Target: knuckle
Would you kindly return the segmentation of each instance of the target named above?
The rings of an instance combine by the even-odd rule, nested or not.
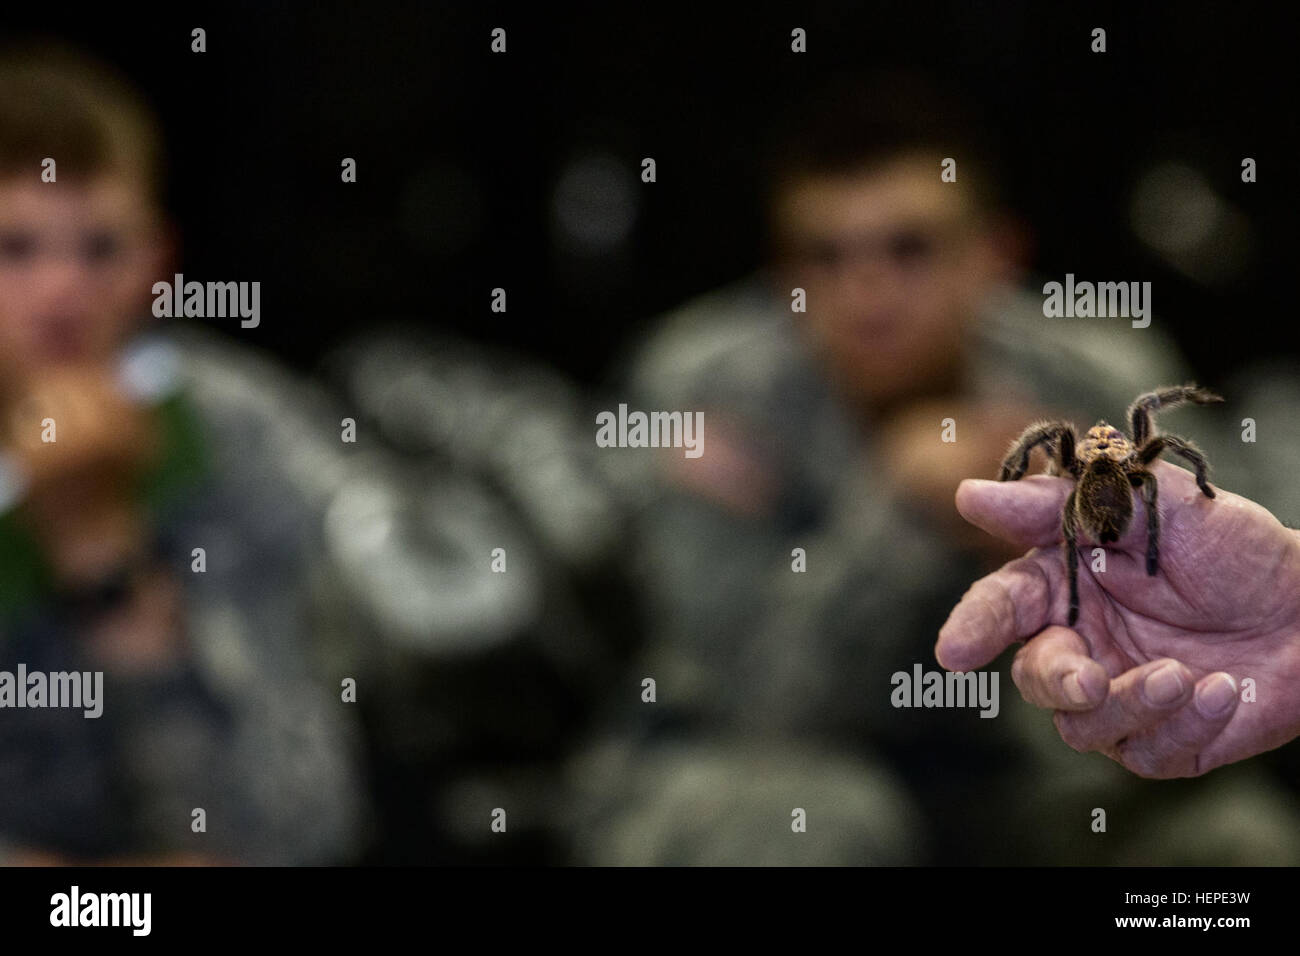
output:
[[[991,619],[997,633],[1015,634],[1015,616],[1010,592],[1006,583],[994,575],[980,581],[969,591],[969,597],[983,607]]]
[[[1069,712],[1057,710],[1054,715],[1054,723],[1064,743],[1077,752],[1083,753],[1094,749],[1089,742],[1081,732],[1077,722]]]
[[[1029,689],[1027,685],[1028,676],[1025,671],[1029,666],[1026,662],[1026,654],[1029,645],[1027,645],[1015,654],[1010,669],[1010,675],[1013,682],[1025,698],[1029,700]]]
[[[1172,721],[1167,733],[1171,748],[1182,754],[1195,754],[1215,732],[1214,728],[1209,726],[1198,716],[1189,716],[1189,720],[1181,721]]]
[[[1138,776],[1147,779],[1166,779],[1177,774],[1172,772],[1166,759],[1144,746],[1133,746],[1121,741],[1117,748],[1120,761],[1125,767]]]

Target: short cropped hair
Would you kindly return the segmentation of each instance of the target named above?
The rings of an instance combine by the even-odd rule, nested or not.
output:
[[[59,177],[90,178],[104,174],[123,175],[140,185],[155,204],[163,204],[166,172],[162,135],[156,118],[141,94],[113,68],[58,42],[29,42],[0,49],[0,176],[40,176],[43,159],[54,158]]]
[[[764,205],[770,217],[788,188],[809,178],[868,173],[908,156],[927,155],[932,158],[935,178],[940,176],[942,159],[951,157],[957,161],[957,186],[977,212],[995,211],[1002,199],[994,173],[994,146],[971,106],[957,101],[957,93],[939,92],[927,78],[905,73],[888,73],[871,76],[842,72],[794,99],[773,114],[774,121],[768,135],[761,172]]]

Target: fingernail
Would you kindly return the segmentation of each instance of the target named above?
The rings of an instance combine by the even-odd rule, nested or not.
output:
[[[1067,696],[1071,702],[1080,705],[1087,704],[1089,700],[1088,694],[1082,686],[1079,677],[1079,673],[1076,671],[1068,674],[1065,678],[1063,684]]]
[[[1147,677],[1143,685],[1143,692],[1148,701],[1158,706],[1168,705],[1180,697],[1185,689],[1178,664],[1170,663],[1159,668]]]
[[[1237,690],[1235,682],[1230,675],[1222,674],[1213,679],[1198,690],[1196,696],[1196,707],[1203,716],[1211,718],[1220,716],[1231,707],[1236,698]]]

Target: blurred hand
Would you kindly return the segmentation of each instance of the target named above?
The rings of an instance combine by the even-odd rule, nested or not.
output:
[[[780,491],[780,479],[750,438],[744,424],[724,411],[708,409],[704,411],[705,431],[702,456],[688,459],[680,448],[659,448],[657,458],[658,475],[669,484],[684,492],[742,518],[761,519],[771,515]]]
[[[119,389],[113,370],[96,364],[54,367],[10,386],[0,418],[0,446],[20,461],[30,482],[21,508],[26,522],[41,543],[57,574],[71,581],[89,579],[137,545],[141,530],[134,500],[134,478],[157,450],[149,410],[131,402]],[[56,441],[43,442],[44,419],[53,419]]]
[[[1056,711],[1056,725],[1064,740],[1078,751],[1100,751],[1145,778],[1194,776],[1279,746],[1300,735],[1300,538],[1258,504],[1216,488],[1216,499],[1204,498],[1189,471],[1157,461],[1161,526],[1160,568],[1154,578],[1145,573],[1146,518],[1139,495],[1129,531],[1106,551],[1105,571],[1092,572],[1092,545],[1080,541],[1080,615],[1075,629],[1067,629],[1068,580],[1061,548],[1061,510],[1074,482],[1040,475],[1015,482],[965,480],[956,491],[957,510],[969,521],[1001,539],[1033,550],[972,585],[940,632],[935,654],[945,669],[966,671],[985,665],[1012,643],[1027,641],[1013,661],[1012,676],[1027,701]],[[1256,700],[1242,702],[1241,682],[1254,680]]]
[[[10,390],[4,411],[3,436],[6,449],[20,458],[29,472],[33,488],[48,486],[68,476],[88,471],[102,473],[132,469],[150,450],[150,429],[146,410],[132,402],[121,392],[113,369],[98,365],[73,365],[47,369]],[[51,444],[43,441],[43,419],[54,419],[57,440]]]
[[[954,398],[921,400],[891,414],[880,426],[880,445],[884,465],[899,496],[930,517],[936,518],[955,544],[991,558],[989,568],[1023,551],[1002,540],[985,535],[959,518],[950,508],[953,490],[965,477],[974,474],[995,475],[1008,443],[1007,436],[1023,431],[1026,402],[988,403]],[[952,418],[954,442],[943,441],[943,421]],[[1041,469],[1047,459],[1036,449],[1030,465]]]

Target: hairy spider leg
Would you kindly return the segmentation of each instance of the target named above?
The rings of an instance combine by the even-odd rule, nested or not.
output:
[[[1081,473],[1081,466],[1076,453],[1076,445],[1077,437],[1073,426],[1068,423],[1061,423],[1062,427],[1057,439],[1051,446],[1056,453],[1056,459],[1062,468],[1077,479]]]
[[[1147,514],[1148,538],[1146,557],[1147,574],[1152,577],[1157,573],[1159,552],[1158,482],[1156,476],[1150,472],[1144,471],[1134,475],[1135,480],[1140,481],[1142,497]]]
[[[1184,458],[1195,468],[1197,485],[1207,498],[1215,498],[1215,492],[1208,482],[1208,463],[1203,453],[1191,442],[1176,435],[1159,435],[1151,439],[1137,450],[1136,459],[1144,467],[1150,465],[1163,451],[1167,449]]]
[[[1129,407],[1127,415],[1130,421],[1133,445],[1141,447],[1154,432],[1152,418],[1155,411],[1189,402],[1205,405],[1222,402],[1224,398],[1209,390],[1193,385],[1185,385],[1156,390],[1139,396]]]
[[[1078,584],[1077,525],[1076,504],[1077,486],[1067,498],[1062,515],[1062,525],[1069,584],[1069,607],[1068,623],[1071,627],[1077,622],[1079,607]]]
[[[1031,425],[1017,440],[1004,458],[998,477],[999,481],[1017,480],[1023,476],[1028,467],[1029,457],[1033,449],[1039,445],[1046,443],[1063,470],[1077,478],[1081,472],[1076,453],[1077,436],[1073,424],[1057,421]]]

